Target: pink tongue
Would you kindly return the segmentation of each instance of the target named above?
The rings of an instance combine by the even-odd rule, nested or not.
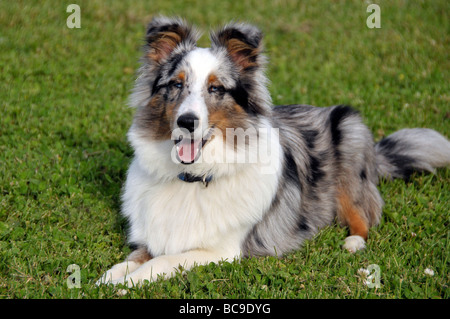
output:
[[[190,163],[194,161],[196,159],[200,146],[201,140],[199,141],[193,140],[186,138],[184,138],[177,146],[178,156],[180,160],[186,163]]]

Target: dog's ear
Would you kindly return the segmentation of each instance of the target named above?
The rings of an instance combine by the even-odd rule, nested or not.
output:
[[[163,63],[177,47],[183,46],[185,50],[195,47],[199,36],[197,31],[183,20],[179,18],[169,18],[160,16],[153,19],[148,26],[146,36],[147,50],[146,55],[149,59],[158,64]]]
[[[220,30],[210,34],[213,49],[224,47],[232,61],[242,70],[246,70],[246,69],[259,66],[260,62],[258,58],[262,51],[262,42],[263,34],[258,28],[252,25],[241,23],[234,23],[227,25]]]

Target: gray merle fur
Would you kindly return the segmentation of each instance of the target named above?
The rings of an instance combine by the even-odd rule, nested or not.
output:
[[[285,156],[282,179],[274,203],[263,219],[249,234],[243,246],[243,250],[246,256],[268,255],[282,255],[299,247],[304,240],[310,238],[321,228],[332,223],[335,218],[340,219],[337,213],[337,190],[343,185],[348,188],[355,204],[364,211],[367,222],[370,226],[378,224],[381,216],[383,202],[376,186],[380,178],[408,178],[413,171],[420,170],[433,171],[433,167],[446,166],[450,161],[450,142],[436,132],[428,129],[402,130],[382,140],[375,145],[370,132],[364,124],[358,112],[348,106],[338,106],[321,108],[304,105],[291,105],[287,106],[275,106],[272,111],[273,127],[280,127],[280,137]]]
[[[380,178],[408,178],[414,170],[433,171],[435,167],[447,166],[450,162],[450,142],[437,132],[427,129],[404,129],[393,134],[375,144],[369,130],[364,124],[358,112],[349,106],[341,105],[323,108],[306,105],[287,105],[273,106],[267,87],[268,81],[264,73],[266,62],[262,46],[262,33],[258,28],[244,23],[232,23],[219,30],[211,33],[211,51],[221,62],[217,72],[222,82],[221,100],[228,95],[245,110],[247,116],[239,118],[240,127],[256,126],[264,120],[269,121],[273,127],[279,129],[280,143],[283,154],[282,165],[278,188],[270,206],[263,215],[262,220],[255,224],[242,244],[242,251],[245,256],[262,255],[282,255],[299,247],[305,239],[309,239],[321,228],[330,224],[336,219],[344,226],[346,222],[340,212],[338,197],[344,191],[350,203],[361,212],[363,221],[370,227],[379,223],[383,202],[376,186]],[[156,106],[148,108],[151,96],[168,85],[172,76],[180,67],[184,67],[184,57],[195,48],[199,33],[182,20],[159,17],[150,23],[146,37],[145,53],[137,82],[131,98],[131,105],[137,107],[137,123],[142,126],[143,133],[154,130],[153,134],[144,133],[155,139],[166,139],[165,131],[157,127],[169,126],[163,120],[164,108]],[[181,40],[172,51],[153,60],[148,57],[163,39],[165,31],[174,32]],[[232,46],[233,41],[241,42],[239,46]],[[249,201],[259,200],[250,197]]]

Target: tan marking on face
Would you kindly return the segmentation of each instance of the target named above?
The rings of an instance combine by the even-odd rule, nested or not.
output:
[[[208,85],[217,85],[219,83],[218,80],[217,76],[213,74],[212,74],[210,75],[209,75],[208,79],[207,83],[208,81]]]
[[[234,104],[233,107],[233,111],[235,112],[243,115],[246,114],[245,110],[239,105],[238,104]]]
[[[224,109],[222,109],[214,112],[210,114],[209,119],[210,124],[215,126],[217,129],[221,130],[222,133],[225,139],[226,129],[228,128],[232,128],[231,124],[229,120],[229,116],[228,112]]]
[[[166,140],[171,138],[171,124],[172,113],[176,105],[174,104],[166,104],[164,100],[158,95],[154,95],[146,106],[138,109],[136,113],[135,118],[136,123],[144,135],[156,140]]]
[[[178,80],[184,83],[185,82],[185,78],[186,76],[184,71],[181,71],[177,76]]]
[[[178,105],[175,103],[171,103],[166,106],[166,114],[167,122],[172,123],[176,120],[175,119],[174,117],[176,113],[176,110]]]
[[[213,111],[210,115],[209,118],[210,125],[214,125],[217,129],[221,130],[223,141],[232,144],[236,150],[237,145],[236,136],[234,136],[234,140],[227,141],[227,129],[232,129],[234,130],[239,128],[246,129],[248,125],[246,121],[247,115],[243,109],[237,104],[232,104],[234,105],[228,107],[224,107],[221,109]]]

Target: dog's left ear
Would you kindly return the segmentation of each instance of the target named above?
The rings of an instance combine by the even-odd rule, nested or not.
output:
[[[211,45],[214,50],[222,47],[225,48],[228,54],[231,59],[241,71],[260,66],[259,56],[260,56],[262,49],[262,42],[263,34],[258,28],[252,25],[241,23],[233,23],[226,26],[220,30],[211,34]]]

